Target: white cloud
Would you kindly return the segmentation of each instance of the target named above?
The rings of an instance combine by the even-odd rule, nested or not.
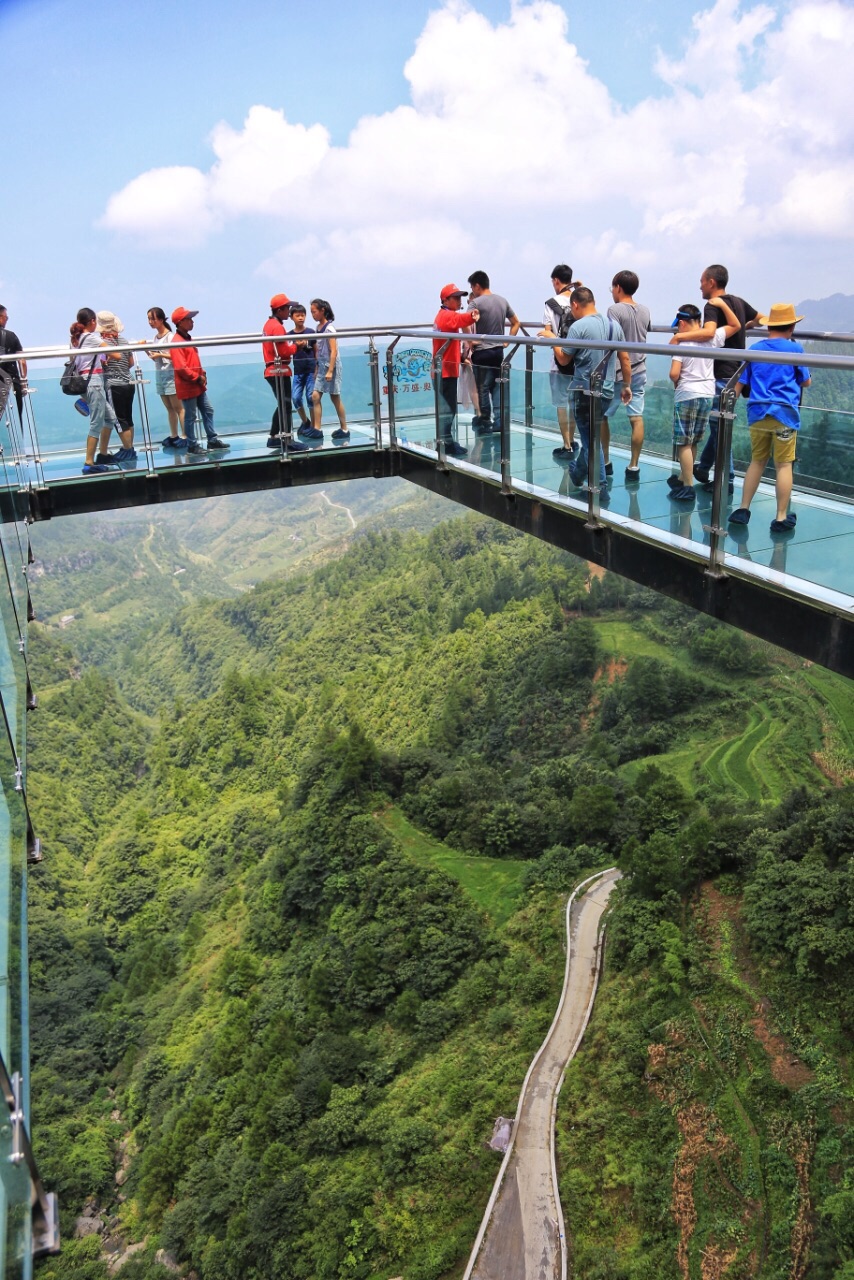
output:
[[[281,220],[293,239],[259,266],[259,275],[280,279],[307,256],[324,269],[358,279],[385,267],[447,275],[453,263],[489,252],[528,267],[536,244],[552,244],[585,275],[594,266],[675,264],[742,255],[778,234],[809,244],[810,236],[849,238],[854,234],[854,128],[846,99],[854,48],[854,9],[839,0],[792,0],[784,7],[742,0],[717,0],[692,19],[681,58],[658,57],[662,91],[629,109],[613,98],[570,40],[565,9],[550,0],[514,0],[508,21],[494,24],[464,0],[449,0],[429,16],[405,69],[412,102],[359,121],[344,146],[333,146],[324,126],[288,122],[281,111],[255,105],[239,130],[221,122],[210,136],[215,159],[208,173],[192,168],[153,169],[110,198],[102,225],[140,238],[192,242],[245,215]]]

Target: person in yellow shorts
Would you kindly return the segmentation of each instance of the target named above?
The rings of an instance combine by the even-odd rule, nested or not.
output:
[[[798,518],[789,508],[793,483],[793,464],[795,460],[797,435],[800,425],[800,400],[802,389],[810,385],[810,370],[794,361],[790,364],[748,363],[737,386],[738,394],[746,387],[749,395],[747,414],[751,440],[751,461],[745,474],[741,504],[729,517],[729,524],[746,525],[750,519],[750,505],[772,453],[775,467],[776,517],[771,523],[771,532],[777,534],[790,533],[795,527]],[[779,352],[795,356],[803,353],[803,346],[793,338],[795,326],[803,317],[796,315],[794,304],[773,304],[769,315],[759,317],[759,322],[767,327],[770,336],[751,347],[751,351]]]

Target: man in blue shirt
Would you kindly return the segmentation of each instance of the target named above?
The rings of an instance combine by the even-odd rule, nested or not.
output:
[[[800,424],[800,401],[802,389],[810,385],[810,369],[802,365],[748,363],[737,386],[738,393],[746,387],[749,393],[747,413],[751,439],[751,461],[745,475],[741,506],[730,515],[730,523],[746,525],[750,518],[750,505],[772,452],[775,466],[776,516],[770,527],[772,533],[787,533],[794,529],[798,517],[788,511],[792,488],[797,434]],[[750,350],[781,352],[793,355],[803,354],[803,346],[792,337],[796,323],[804,318],[796,315],[794,304],[774,304],[768,316],[759,317],[759,322],[767,326],[770,337],[754,345]]]
[[[626,351],[603,352],[599,349],[573,346],[561,349],[574,357],[574,370],[572,376],[573,414],[581,440],[581,448],[578,456],[569,463],[570,480],[579,488],[587,482],[592,408],[594,427],[597,420],[601,439],[602,419],[614,396],[616,363],[619,358],[623,381],[620,395],[623,404],[629,404],[632,398],[630,361]],[[573,321],[570,333],[573,341],[582,340],[619,341],[626,339],[618,320],[604,318],[596,310],[595,299],[591,289],[580,286],[572,292],[570,303]],[[600,396],[590,396],[592,374],[606,355],[608,357]],[[599,455],[600,487],[606,484],[604,456],[600,444]]]

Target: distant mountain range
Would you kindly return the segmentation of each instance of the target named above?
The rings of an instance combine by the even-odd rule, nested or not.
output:
[[[817,300],[809,299],[796,303],[797,313],[805,315],[801,326],[805,329],[832,332],[854,332],[854,296],[837,293],[829,297]]]

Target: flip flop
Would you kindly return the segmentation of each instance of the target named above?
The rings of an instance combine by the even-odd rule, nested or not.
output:
[[[729,517],[729,523],[740,525],[746,525],[749,523],[751,514],[749,509],[741,507],[733,511]]]

